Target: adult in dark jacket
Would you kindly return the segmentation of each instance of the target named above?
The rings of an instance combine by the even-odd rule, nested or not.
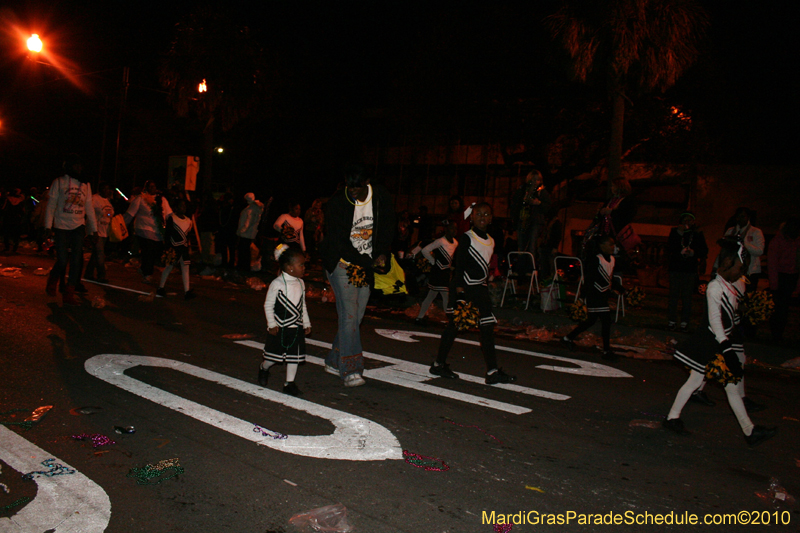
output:
[[[695,215],[690,212],[685,212],[680,215],[679,225],[671,230],[668,239],[667,248],[669,279],[668,325],[671,331],[677,328],[678,300],[682,300],[682,309],[680,327],[681,331],[686,332],[691,318],[692,296],[698,280],[699,269],[705,270],[708,248],[703,232],[695,229]]]
[[[370,295],[370,286],[374,284],[374,272],[388,270],[395,223],[394,211],[389,193],[385,188],[371,184],[359,165],[346,168],[344,189],[336,192],[327,203],[325,211],[325,237],[320,248],[323,264],[335,295],[338,317],[338,330],[326,362],[326,371],[344,378],[344,386],[353,387],[365,384],[362,376],[364,367],[359,327]],[[355,286],[348,275],[348,265],[356,265],[363,270],[366,284],[362,286]]]

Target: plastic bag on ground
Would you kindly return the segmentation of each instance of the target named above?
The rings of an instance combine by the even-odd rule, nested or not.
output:
[[[784,487],[780,485],[780,481],[776,478],[772,477],[770,480],[770,484],[766,492],[756,492],[755,495],[764,501],[768,505],[775,510],[784,509],[789,506],[794,505],[795,501],[794,497],[788,493]]]
[[[336,504],[307,511],[296,515],[289,519],[289,523],[303,531],[314,532],[337,533],[348,533],[352,531],[353,527],[347,520],[347,511],[345,506],[341,504]]]

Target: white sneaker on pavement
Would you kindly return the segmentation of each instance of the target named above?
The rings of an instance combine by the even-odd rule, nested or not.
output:
[[[366,382],[361,375],[353,373],[355,374],[348,375],[344,381],[344,387],[355,387],[365,385]]]

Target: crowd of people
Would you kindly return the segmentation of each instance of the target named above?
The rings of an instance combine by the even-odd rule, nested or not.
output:
[[[552,202],[539,172],[528,173],[511,199],[511,223],[492,232],[492,205],[481,202],[466,207],[460,197],[450,197],[447,214],[436,222],[423,205],[416,214],[396,212],[388,190],[372,182],[361,166],[347,167],[341,187],[328,199],[316,199],[303,216],[301,204],[293,199],[274,221],[269,215],[272,198],[262,203],[252,191],[242,196],[243,206],[232,193],[195,195],[176,186],[164,193],[150,180],[129,199],[102,182],[94,195],[90,184],[83,180],[81,159],[72,154],[65,158],[61,174],[42,195],[34,188],[26,198],[19,189],[0,193],[5,254],[17,254],[21,236],[27,235],[43,250],[51,247],[56,259],[47,281],[46,292],[55,297],[60,286],[65,305],[79,305],[76,293],[85,291],[81,278],[108,284],[106,257],[113,242],[113,252],[128,257],[138,253],[142,281],[153,284],[156,264],[164,263],[156,294],[167,297],[166,283],[174,265],[180,268],[185,300],[196,297],[190,282],[191,245],[197,246],[203,269],[218,267],[246,272],[259,269],[264,255],[279,266],[279,273],[270,285],[264,307],[269,335],[257,380],[265,387],[275,363],[287,364],[284,392],[295,396],[302,393],[295,383],[297,365],[305,359],[305,336],[311,334],[303,278],[308,260],[319,260],[335,297],[338,320],[337,331],[325,362],[325,371],[340,378],[347,388],[366,384],[360,328],[375,280],[391,271],[397,256],[413,274],[409,279],[426,279],[428,289],[415,322],[421,324],[435,299],[440,296],[448,320],[429,370],[432,375],[454,380],[460,376],[446,362],[456,337],[467,322],[479,330],[487,384],[513,383],[516,378],[499,367],[494,344],[494,317],[488,285],[499,274],[500,248],[519,250],[534,259],[528,268],[549,265],[558,249]],[[800,257],[800,218],[792,217],[782,225],[768,247],[751,209],[739,207],[724,230],[706,294],[707,322],[697,328],[689,341],[678,346],[676,356],[691,372],[663,425],[674,432],[686,433],[679,415],[688,400],[713,404],[702,391],[707,378],[721,382],[748,443],[754,445],[773,436],[777,430],[754,425],[747,414],[764,408],[744,396],[744,341],[750,332],[736,311],[745,294],[755,290],[762,273],[761,258],[767,251],[769,284],[776,303],[771,328],[773,338],[781,340],[787,325],[790,300],[798,284]],[[585,233],[582,245],[587,317],[560,340],[573,350],[576,338],[600,320],[604,359],[617,360],[610,346],[611,320],[609,298],[613,292],[626,293],[619,274],[642,241],[632,227],[637,211],[630,184],[624,178],[613,183],[612,192]],[[669,234],[666,247],[669,278],[667,328],[689,333],[693,297],[710,251],[693,211],[684,211]],[[88,236],[92,254],[83,272],[83,249]],[[420,258],[431,266],[419,269]]]

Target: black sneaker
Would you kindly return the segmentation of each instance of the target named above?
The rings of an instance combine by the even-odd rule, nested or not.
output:
[[[753,428],[751,435],[745,437],[746,442],[750,447],[754,447],[763,442],[775,436],[777,432],[777,427],[772,427],[768,428],[763,426],[758,425]]]
[[[185,292],[184,299],[186,300],[190,300],[195,298],[196,297],[196,293],[191,289],[189,289],[189,290]]]
[[[603,350],[602,357],[605,360],[612,361],[618,361],[620,357],[617,353],[612,350]]]
[[[681,323],[679,328],[681,333],[688,333],[689,329],[688,324],[686,323]]]
[[[677,434],[682,435],[688,435],[691,433],[685,429],[682,420],[679,418],[673,419],[669,419],[665,418],[662,423],[663,427]]]
[[[569,348],[570,351],[575,351],[577,347],[574,341],[565,336],[560,339],[561,343]]]
[[[430,367],[429,372],[434,375],[445,378],[450,379],[459,379],[458,375],[450,369],[448,364],[442,365],[435,365],[435,364]]]
[[[690,401],[708,406],[715,406],[716,402],[710,399],[704,391],[694,391],[690,397]]]
[[[283,393],[296,397],[302,395],[302,393],[295,383],[296,382],[289,382],[283,386]]]
[[[161,287],[156,290],[156,294],[159,296],[164,297],[168,296],[165,290],[166,289]]]
[[[263,387],[267,387],[268,383],[269,375],[269,369],[264,370],[266,369],[259,368],[258,379],[258,381],[259,385]]]
[[[762,411],[768,408],[767,406],[756,402],[747,397],[743,397],[742,400],[745,407],[748,413],[753,413]]]
[[[496,384],[506,383],[511,383],[515,382],[517,377],[506,374],[502,369],[498,369],[498,370],[491,374],[487,374],[485,378],[485,383],[491,385]]]
[[[670,321],[667,326],[669,331],[675,331],[677,328],[677,324],[674,322]]]

